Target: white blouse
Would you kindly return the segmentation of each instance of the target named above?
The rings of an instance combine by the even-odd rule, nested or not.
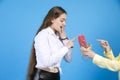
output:
[[[67,62],[71,62],[72,58],[72,52],[71,54],[72,50],[70,49],[69,49],[65,46],[64,45],[67,41],[68,40],[64,40],[62,44],[62,41],[60,41],[59,36],[56,35],[50,27],[49,27],[45,29],[44,29],[38,33],[35,37],[34,42],[35,40],[34,48],[35,46],[36,56],[36,62],[37,60],[36,68],[42,69],[43,68],[51,68],[58,67],[60,70],[61,72],[60,64],[63,57]]]

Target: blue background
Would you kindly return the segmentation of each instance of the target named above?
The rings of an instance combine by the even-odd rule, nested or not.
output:
[[[84,34],[86,36],[87,40],[88,43],[92,44],[92,49],[99,54],[103,56],[103,50],[100,46],[98,42],[96,42],[96,39],[104,39],[109,41],[110,45],[112,48],[115,55],[116,57],[120,51],[120,35],[119,37],[120,31],[119,33],[120,27],[120,0],[67,0],[0,0],[0,80],[25,80],[28,67],[29,60],[32,42],[35,34],[42,22],[49,9],[50,9],[54,6],[60,6],[64,8],[67,12],[68,13],[67,17],[67,21],[66,30],[68,37],[71,38],[80,34]],[[72,63],[67,63],[63,60],[61,66],[63,70],[63,72],[61,75],[61,80],[117,80],[118,76],[117,72],[113,72],[106,69],[99,68],[99,67],[93,64],[91,59],[86,58],[82,57],[81,53],[79,49],[79,45],[77,40],[74,41],[73,55],[73,59]]]

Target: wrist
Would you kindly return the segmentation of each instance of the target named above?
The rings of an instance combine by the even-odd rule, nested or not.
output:
[[[69,38],[67,37],[63,38],[61,38],[61,40],[65,40]]]
[[[105,48],[105,50],[106,54],[108,52],[112,50],[110,49],[112,48],[109,47]]]
[[[96,53],[92,52],[93,53],[89,53],[88,57],[90,58],[94,58],[94,57]]]

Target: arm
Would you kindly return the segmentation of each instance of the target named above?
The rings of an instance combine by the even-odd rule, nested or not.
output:
[[[63,45],[67,46],[69,49],[67,53],[65,54],[64,59],[66,62],[71,62],[72,60],[72,48],[74,45],[73,42],[66,37],[66,33],[63,26],[62,28],[61,26],[61,31],[58,33],[60,33],[60,37],[63,43]],[[72,46],[72,47],[71,47],[71,46]]]
[[[69,50],[65,56],[64,55],[64,60],[67,62],[71,62],[72,60],[72,48],[69,48]],[[67,40],[63,40],[64,45],[71,44],[73,45],[73,42],[69,40],[65,39]],[[69,42],[69,43],[68,44],[68,42]]]
[[[104,68],[108,69],[112,71],[120,71],[120,61],[115,60],[111,60],[103,57],[97,54],[96,54],[93,59],[93,63],[102,68]]]
[[[103,57],[99,55],[93,51],[89,49],[87,49],[83,47],[80,48],[83,55],[84,56],[88,57],[93,59],[93,63],[102,68],[104,68],[108,69],[112,71],[119,71],[120,69],[120,60],[113,59],[113,60],[106,58]]]

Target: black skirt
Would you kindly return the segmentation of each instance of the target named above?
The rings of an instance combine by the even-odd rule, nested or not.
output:
[[[34,75],[33,73],[34,77],[33,75],[33,80],[60,80],[60,76],[59,72],[57,73],[53,73],[49,72],[39,69],[35,68],[34,71]]]

